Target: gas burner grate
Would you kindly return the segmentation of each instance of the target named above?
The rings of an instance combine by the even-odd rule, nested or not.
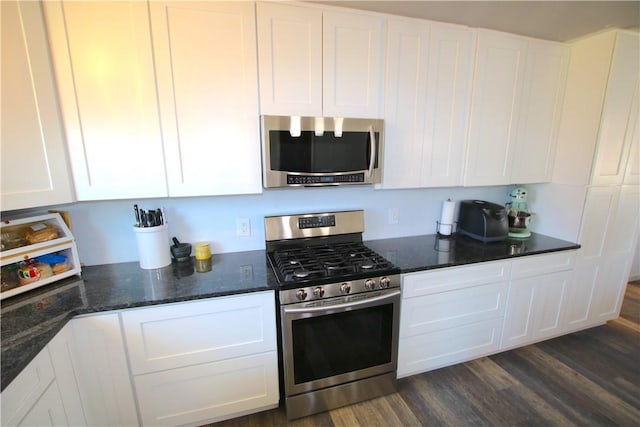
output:
[[[270,256],[277,276],[281,283],[293,283],[330,277],[339,278],[361,273],[366,273],[394,268],[392,264],[362,243],[343,243],[330,245],[307,246],[274,251]]]

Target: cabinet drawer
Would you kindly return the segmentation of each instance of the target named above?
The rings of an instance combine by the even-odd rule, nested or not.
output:
[[[223,420],[241,414],[246,414],[277,406],[279,397],[278,386],[277,351],[267,353],[138,376],[134,379],[139,404],[142,424],[157,426],[165,425],[170,426],[190,424],[195,425]]]
[[[503,319],[499,318],[474,323],[430,333],[403,338],[399,342],[398,367],[398,377],[403,377],[462,362],[493,353],[499,349]]]
[[[519,259],[515,259],[512,266],[511,277],[513,279],[521,278],[540,275],[554,272],[572,269],[575,262],[576,251],[564,251],[556,253],[530,256]]]
[[[6,388],[1,394],[2,420],[2,425],[18,425],[29,412],[34,405],[41,397],[50,384],[54,381],[54,373],[48,351],[44,348]]]
[[[503,317],[508,286],[507,281],[493,284],[477,286],[470,288],[457,290],[407,299],[402,302],[400,334],[401,338],[435,331],[493,318]]]
[[[216,298],[202,301],[164,305],[156,307],[130,310],[122,313],[123,325],[133,374],[146,373],[270,351],[276,350],[275,323],[275,303],[273,291]]]
[[[491,262],[462,267],[447,268],[424,272],[412,273],[403,276],[403,282],[402,287],[403,298],[408,298],[475,286],[489,283],[503,281],[508,279],[511,263],[510,261],[501,261],[499,262]]]

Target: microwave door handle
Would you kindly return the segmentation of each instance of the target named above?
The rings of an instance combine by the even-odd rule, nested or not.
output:
[[[369,168],[367,172],[367,177],[370,177],[373,171],[375,160],[376,146],[375,135],[373,127],[373,125],[369,125],[369,131],[371,142],[370,157],[370,161]]]

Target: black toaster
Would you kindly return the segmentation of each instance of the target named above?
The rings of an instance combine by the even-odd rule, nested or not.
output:
[[[457,224],[457,229],[458,233],[486,243],[506,240],[508,235],[508,220],[506,208],[502,205],[480,200],[464,200],[460,202],[459,216]]]

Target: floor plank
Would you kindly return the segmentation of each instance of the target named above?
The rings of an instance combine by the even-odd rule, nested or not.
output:
[[[391,395],[288,422],[283,407],[214,424],[208,427],[261,426],[327,427],[388,426],[501,426],[513,425],[526,426],[607,426],[611,425],[640,426],[640,296],[640,280],[628,284],[620,317],[604,325],[491,356],[399,380],[398,391]]]

